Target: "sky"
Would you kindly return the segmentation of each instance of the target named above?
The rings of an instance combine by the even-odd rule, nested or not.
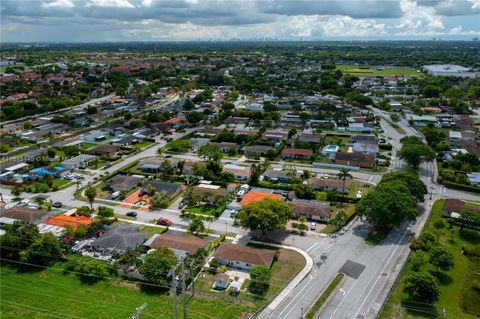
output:
[[[480,35],[480,0],[0,0],[1,42],[105,42],[128,41],[163,41],[257,39],[304,40],[428,40],[434,38],[449,40],[469,40]]]

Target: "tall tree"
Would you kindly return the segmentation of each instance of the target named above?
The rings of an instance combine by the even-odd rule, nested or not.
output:
[[[191,221],[188,227],[188,231],[192,233],[197,235],[204,232],[205,231],[205,227],[202,218],[199,216],[195,216]]]
[[[85,195],[89,201],[91,210],[93,211],[93,203],[97,194],[97,190],[96,189],[93,185],[89,184],[85,190]]]
[[[454,266],[454,258],[452,254],[445,249],[441,247],[438,247],[431,249],[429,253],[430,257],[429,258],[429,262],[435,267],[437,272],[440,269],[447,271],[448,270]]]
[[[198,151],[198,155],[206,157],[209,161],[216,161],[214,162],[220,161],[223,155],[223,154],[217,146],[209,144],[202,146]]]
[[[405,160],[410,165],[415,169],[419,166],[422,161],[432,161],[435,157],[435,152],[428,146],[423,143],[418,137],[414,136],[408,136],[401,139],[402,147],[397,154],[400,158]]]
[[[267,198],[257,202],[251,203],[245,206],[236,216],[237,219],[242,227],[252,230],[260,230],[264,235],[267,231],[271,231],[284,229],[285,225],[292,216],[292,212],[289,206],[283,201]]]
[[[158,249],[152,253],[147,254],[142,265],[139,268],[139,272],[149,281],[155,284],[162,286],[167,286],[169,282],[168,276],[168,272],[176,265],[178,259],[175,253],[171,248],[163,247]]]
[[[405,279],[404,287],[404,291],[409,295],[410,299],[415,300],[421,300],[429,303],[433,302],[437,300],[440,292],[436,279],[428,273],[424,272],[411,272]]]
[[[384,230],[396,225],[397,225],[405,219],[414,220],[417,215],[416,201],[404,183],[400,181],[391,181],[387,183],[380,183],[376,190],[369,193],[361,199],[356,208],[357,214],[360,216],[364,216],[369,223],[379,230]]]

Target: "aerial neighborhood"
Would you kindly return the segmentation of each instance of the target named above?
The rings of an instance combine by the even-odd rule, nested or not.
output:
[[[178,313],[200,318],[423,318],[422,311],[453,318],[475,318],[479,316],[480,216],[480,69],[477,42],[459,43],[457,50],[438,42],[438,52],[426,44],[389,44],[364,45],[352,43],[341,46],[311,43],[274,44],[235,44],[236,49],[212,44],[178,44],[175,53],[162,44],[154,48],[146,44],[125,48],[113,44],[82,49],[60,45],[49,48],[11,44],[1,48],[0,100],[0,178],[1,318],[27,318],[36,309],[44,309],[44,314],[63,313],[65,317],[137,318],[141,317],[178,318]],[[54,303],[65,296],[72,303],[85,304],[85,309],[62,310]],[[100,309],[96,316],[89,303],[97,303]],[[44,295],[44,302],[33,301]]]

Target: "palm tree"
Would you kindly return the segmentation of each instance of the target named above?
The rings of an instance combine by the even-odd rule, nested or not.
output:
[[[11,192],[11,194],[17,198],[19,198],[21,196],[22,192],[20,188],[19,187],[15,187]]]
[[[164,152],[164,149],[163,148],[159,148],[158,150],[157,148],[157,155],[160,157],[162,157]]]
[[[270,168],[271,168],[271,164],[268,158],[264,158],[264,159],[260,164],[261,170],[264,171]]]
[[[210,233],[210,230],[211,222],[215,221],[215,217],[213,216],[209,216],[204,219],[207,221],[208,221],[208,229],[207,233]]]
[[[348,178],[353,179],[353,176],[349,173],[350,171],[349,169],[343,168],[339,171],[341,172],[337,174],[337,177],[338,179],[343,181],[342,192],[344,192],[345,188],[346,179]]]
[[[191,233],[196,234],[202,233],[205,231],[205,227],[202,218],[199,216],[197,216],[193,218],[190,223],[188,229]]]
[[[93,212],[93,203],[97,194],[97,191],[95,187],[93,187],[90,183],[85,190],[85,195],[87,198],[90,204],[91,209]]]

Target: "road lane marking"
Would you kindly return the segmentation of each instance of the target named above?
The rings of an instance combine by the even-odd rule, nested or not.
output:
[[[317,242],[315,243],[306,250],[307,253],[311,251],[310,250],[317,246],[319,243]]]
[[[372,292],[378,281],[382,276],[377,276],[376,280],[375,281],[368,292],[360,306],[357,309],[357,310],[354,315],[353,318],[355,318],[369,297]],[[384,272],[393,256],[394,256],[399,247],[405,248],[399,245],[398,244],[392,254],[387,261],[384,266],[380,273],[384,273]],[[409,226],[408,223],[406,229],[403,230],[403,234],[398,242],[400,242],[407,235]],[[362,293],[355,303],[354,305],[356,305],[358,300],[363,297],[363,293]],[[375,277],[374,277],[370,280],[369,285],[370,283]],[[392,269],[394,266],[396,265],[392,265]]]
[[[343,302],[346,296],[343,296],[339,304],[333,313],[330,317],[330,319],[332,319],[335,314],[338,310]],[[391,252],[393,248],[395,253],[396,249],[400,246],[396,246],[392,245],[392,247],[388,250],[387,257]],[[347,296],[351,293],[354,287],[359,281],[358,278],[350,289],[347,294]],[[399,233],[397,237],[394,241],[394,244],[397,243],[397,242],[400,237],[400,236],[405,229],[403,229],[402,232]],[[407,228],[408,226],[408,222],[407,224],[403,226],[403,228]],[[388,265],[388,261],[392,258],[390,257],[387,261],[386,265],[387,263]],[[379,277],[376,278],[380,278],[380,275]]]

